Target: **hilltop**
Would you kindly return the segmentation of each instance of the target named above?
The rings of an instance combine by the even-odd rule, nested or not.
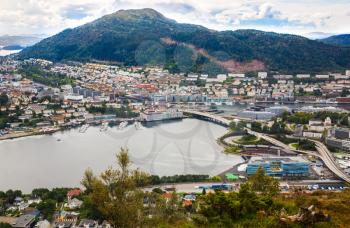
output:
[[[324,43],[333,45],[344,46],[350,47],[350,34],[340,34],[342,35],[337,35],[326,38],[324,39],[319,40]]]

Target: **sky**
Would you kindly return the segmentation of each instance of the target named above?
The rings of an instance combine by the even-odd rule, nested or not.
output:
[[[350,0],[271,0],[267,1],[255,0],[0,0],[0,35],[40,35],[47,36],[55,34],[67,28],[72,28],[94,20],[104,15],[123,9],[153,8],[168,17],[182,23],[190,23],[202,25],[215,30],[256,29],[262,30],[311,36],[317,33],[337,34],[350,33]]]

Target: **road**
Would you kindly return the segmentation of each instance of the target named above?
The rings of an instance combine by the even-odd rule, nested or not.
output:
[[[323,161],[330,170],[339,177],[348,183],[350,183],[350,177],[340,168],[338,164],[333,157],[333,156],[326,146],[322,143],[318,141],[314,140],[310,140],[312,141],[316,144],[316,148],[319,153],[320,154]]]
[[[293,150],[299,153],[304,153],[312,155],[314,155],[320,158],[331,171],[337,176],[348,183],[350,183],[350,178],[339,166],[328,149],[324,144],[320,142],[315,140],[310,140],[315,143],[318,154],[314,153],[316,152],[309,151]],[[271,143],[284,149],[291,150],[288,145],[285,144],[265,134],[260,133],[253,131],[249,129],[246,129],[248,134],[254,135],[255,136],[259,136],[265,140]]]

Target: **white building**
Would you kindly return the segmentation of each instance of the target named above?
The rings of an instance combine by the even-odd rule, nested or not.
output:
[[[320,79],[329,79],[329,75],[316,75],[315,78]]]
[[[198,79],[198,75],[196,74],[188,74],[187,78],[185,79],[188,81],[197,81]]]
[[[297,74],[296,77],[300,79],[303,79],[310,78],[310,74]]]
[[[272,77],[278,80],[280,79],[281,80],[285,80],[294,78],[293,77],[293,75],[275,75]]]
[[[266,79],[267,77],[267,72],[258,72],[258,78],[261,79]]]
[[[319,139],[322,137],[322,133],[312,132],[303,132],[303,137],[305,137]]]
[[[218,74],[217,77],[218,81],[222,82],[226,80],[227,79],[227,75],[225,74]]]

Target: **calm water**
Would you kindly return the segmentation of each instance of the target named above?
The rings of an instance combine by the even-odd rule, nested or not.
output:
[[[0,49],[0,56],[6,56],[12,54],[18,53],[22,50],[4,50]]]
[[[134,166],[152,174],[163,175],[186,174],[217,174],[242,161],[240,157],[221,154],[222,149],[215,142],[217,138],[226,132],[226,128],[207,122],[194,119],[186,119],[181,121],[170,122],[146,127],[141,130],[136,130],[134,126],[129,126],[122,131],[115,128],[109,128],[107,132],[100,132],[99,127],[90,127],[86,133],[79,133],[78,129],[57,133],[53,135],[36,136],[0,142],[0,190],[19,189],[28,192],[37,187],[61,187],[66,186],[71,187],[78,186],[85,169],[89,167],[98,173],[110,166],[115,166],[115,155],[121,146],[129,148]]]

